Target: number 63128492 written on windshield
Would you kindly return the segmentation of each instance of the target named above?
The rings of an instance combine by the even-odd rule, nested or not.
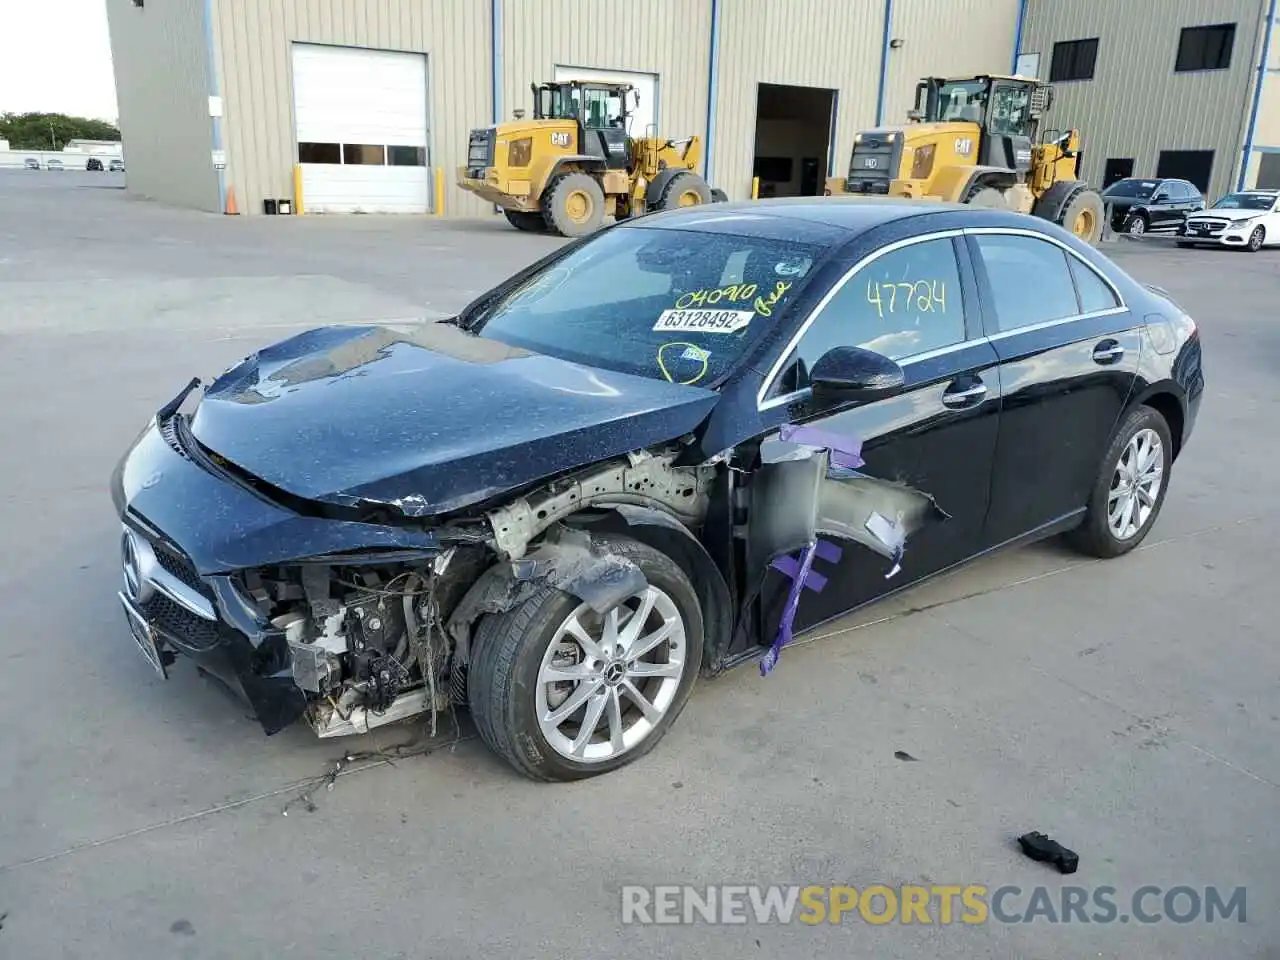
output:
[[[907,312],[942,312],[946,310],[946,282],[936,280],[930,281],[926,280],[891,282],[878,282],[870,279],[867,284],[867,301],[875,306],[881,319],[891,314]]]

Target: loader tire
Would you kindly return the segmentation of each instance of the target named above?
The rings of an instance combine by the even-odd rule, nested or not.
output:
[[[657,205],[657,209],[665,210],[704,204],[714,202],[711,189],[702,177],[693,173],[682,173],[673,177],[665,187]]]
[[[547,223],[542,213],[504,210],[504,214],[509,223],[518,229],[527,232],[544,233],[548,231]]]
[[[555,178],[547,188],[543,196],[543,210],[546,223],[551,231],[565,237],[582,237],[595,231],[602,225],[605,211],[605,196],[599,183],[591,175],[580,172],[571,172]]]
[[[1064,209],[1058,222],[1066,229],[1082,241],[1091,245],[1097,245],[1101,239],[1105,222],[1105,208],[1100,195],[1091,189],[1084,189],[1071,198]]]
[[[963,202],[972,206],[991,209],[1008,210],[1008,205],[1004,194],[996,188],[988,186],[976,186],[968,194]]]

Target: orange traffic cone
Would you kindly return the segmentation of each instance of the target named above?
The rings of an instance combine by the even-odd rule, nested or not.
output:
[[[234,186],[228,186],[227,190],[224,214],[228,215],[238,215],[238,208],[236,203]]]

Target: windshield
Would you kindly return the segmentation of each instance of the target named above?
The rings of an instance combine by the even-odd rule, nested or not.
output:
[[[1123,179],[1113,184],[1102,192],[1105,197],[1120,197],[1140,199],[1150,198],[1158,186],[1158,181],[1133,179]]]
[[[950,121],[965,121],[981,124],[987,89],[987,82],[978,80],[971,80],[944,83],[939,89],[937,104],[938,116],[928,118],[945,122]]]
[[[1240,193],[1226,195],[1215,204],[1213,208],[1224,209],[1237,209],[1266,211],[1270,210],[1277,198],[1272,195]]]
[[[577,363],[684,384],[710,384],[731,371],[758,334],[776,321],[800,288],[820,255],[817,246],[789,241],[682,230],[621,227],[607,230],[535,275],[486,309],[476,328],[480,336]]]

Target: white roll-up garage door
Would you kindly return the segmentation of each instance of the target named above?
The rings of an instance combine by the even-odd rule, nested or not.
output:
[[[631,83],[640,94],[640,103],[631,113],[631,120],[628,133],[634,137],[644,137],[649,126],[658,120],[658,78],[656,74],[619,70],[555,66],[554,79],[558,82],[573,80],[625,83]]]
[[[420,213],[429,211],[429,191],[426,55],[297,43],[293,45],[294,113],[305,213]]]

